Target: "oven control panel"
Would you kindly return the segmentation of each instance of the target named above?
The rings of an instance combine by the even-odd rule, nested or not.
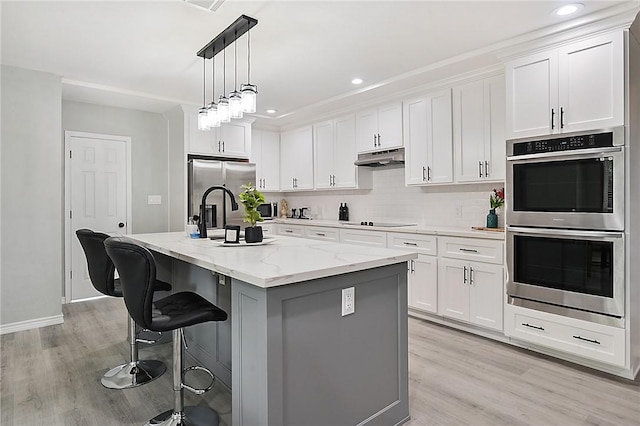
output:
[[[543,140],[518,142],[513,144],[513,155],[522,155],[551,152],[576,150],[593,148],[608,147],[613,146],[613,132],[583,135],[577,135]]]

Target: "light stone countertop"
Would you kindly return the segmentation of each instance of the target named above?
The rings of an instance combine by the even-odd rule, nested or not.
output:
[[[264,288],[272,287],[400,263],[417,258],[417,253],[385,248],[377,248],[283,236],[275,236],[272,243],[263,245],[226,247],[221,245],[223,240],[193,239],[186,236],[184,232],[136,234],[126,236],[149,249],[233,278]],[[218,231],[209,233],[213,236],[221,233]]]
[[[431,235],[489,239],[505,241],[505,232],[475,230],[465,227],[450,227],[420,226],[416,225],[397,227],[380,227],[374,226],[352,225],[335,220],[297,219],[273,219],[262,223],[272,223],[296,225],[332,227],[338,228],[359,229],[373,231],[379,231],[399,233],[409,233]]]

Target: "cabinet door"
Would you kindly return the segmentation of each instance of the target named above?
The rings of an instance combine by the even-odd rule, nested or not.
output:
[[[503,267],[499,265],[494,265],[479,263],[469,263],[469,270],[470,293],[469,300],[469,320],[473,323],[481,326],[498,330],[503,330],[503,310],[505,294],[504,286]]]
[[[452,112],[451,89],[442,91],[428,95],[427,110],[427,140],[428,154],[427,181],[430,183],[448,183],[453,182],[453,141]]]
[[[280,161],[279,133],[275,132],[254,130],[252,133],[252,153],[251,157],[252,161],[256,163],[256,167],[258,186],[261,191],[279,191]]]
[[[313,133],[311,125],[302,128],[282,133],[281,138],[281,189],[284,190],[288,189],[301,190],[313,189]]]
[[[280,146],[280,188],[283,190],[292,190],[294,187],[294,180],[296,169],[296,161],[295,154],[296,143],[295,130],[281,133]]]
[[[469,270],[468,263],[464,261],[440,258],[438,264],[438,312],[443,316],[465,321],[469,321],[469,295],[470,291],[469,278]]]
[[[504,180],[506,173],[506,149],[505,126],[505,82],[503,76],[496,76],[485,80],[485,145],[485,151],[484,155],[485,161],[485,179],[494,180]]]
[[[251,126],[246,123],[224,123],[219,129],[219,140],[220,144],[219,153],[225,156],[248,158],[249,154],[249,146],[251,135]]]
[[[470,182],[484,180],[484,128],[485,124],[484,85],[484,81],[477,81],[453,88],[454,139],[454,145],[456,166],[456,182]]]
[[[556,126],[559,115],[557,108],[558,100],[558,86],[557,77],[558,71],[557,50],[550,50],[511,61],[506,64],[507,139],[549,134],[558,130]]]
[[[558,49],[559,85],[559,105],[561,117],[560,126],[561,132],[568,132],[612,127],[624,124],[624,74],[623,31],[612,33],[568,45]]]
[[[437,313],[438,302],[437,257],[419,254],[417,259],[409,262],[408,299],[408,305],[413,308],[432,313]]]
[[[356,114],[356,128],[357,148],[357,152],[366,152],[376,150],[378,127],[378,113],[377,109],[370,109],[372,110],[363,111]]]
[[[427,179],[427,163],[428,159],[427,148],[427,97],[420,97],[405,101],[403,106],[404,110],[403,119],[405,143],[405,183],[408,185],[421,185],[426,183]]]
[[[313,125],[313,135],[315,150],[314,162],[315,178],[315,184],[316,188],[321,189],[331,188],[333,185],[334,163],[334,140],[333,121],[327,121]]]
[[[334,165],[334,187],[343,188],[357,188],[357,183],[356,176],[357,168],[354,164],[356,157],[356,140],[355,119],[355,115],[351,115],[334,120],[334,157],[333,161]]]
[[[382,106],[378,108],[378,148],[389,149],[403,146],[402,121],[402,103],[400,102]]]

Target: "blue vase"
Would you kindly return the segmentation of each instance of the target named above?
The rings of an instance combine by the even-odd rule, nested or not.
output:
[[[489,228],[497,228],[498,226],[498,217],[496,213],[495,214],[495,209],[490,209],[486,220],[486,227]]]

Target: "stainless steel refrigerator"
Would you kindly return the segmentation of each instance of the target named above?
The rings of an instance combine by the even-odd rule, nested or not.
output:
[[[206,202],[205,217],[207,224],[207,228],[223,228],[225,224],[224,218],[226,214],[226,225],[247,226],[242,222],[243,208],[238,195],[242,191],[241,186],[250,182],[256,184],[256,164],[246,162],[212,159],[188,159],[188,216],[200,215],[200,208],[202,196],[209,187],[216,185],[223,185],[233,193],[239,206],[238,211],[232,211],[229,197],[224,191],[214,190],[208,196]]]

